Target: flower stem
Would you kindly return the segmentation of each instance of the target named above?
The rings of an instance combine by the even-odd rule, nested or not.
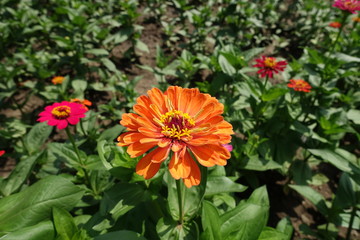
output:
[[[183,224],[183,205],[182,192],[181,179],[177,180],[176,181],[176,185],[178,198],[179,210],[179,220],[180,224]]]
[[[356,215],[357,207],[354,206],[352,210],[349,224],[347,231],[346,238],[346,240],[350,240],[350,239],[352,228],[353,223]]]
[[[76,145],[73,137],[68,127],[65,128],[65,129],[69,139],[72,144],[73,147],[78,159],[78,163],[79,163],[84,172],[85,178],[86,183],[90,183],[89,176],[86,169],[85,170],[85,165],[80,156],[79,151]]]

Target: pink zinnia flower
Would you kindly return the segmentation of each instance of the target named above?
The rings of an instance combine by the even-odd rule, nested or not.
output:
[[[65,101],[60,102],[62,103],[54,103],[53,105],[45,107],[45,111],[41,112],[37,121],[42,122],[48,121],[47,124],[51,126],[55,126],[59,129],[63,129],[67,127],[69,123],[70,124],[75,125],[79,122],[81,118],[85,117],[85,112],[87,111],[83,106],[82,104],[69,102]]]
[[[5,150],[0,150],[0,155],[1,157],[4,153],[5,155]]]
[[[272,57],[267,57],[263,56],[260,58],[254,60],[258,63],[252,66],[254,67],[261,68],[256,72],[261,75],[259,76],[263,78],[267,76],[270,78],[272,78],[274,73],[278,73],[284,71],[285,67],[286,69],[287,62],[285,61],[276,61],[276,58]]]
[[[360,11],[360,1],[358,0],[335,0],[332,6],[338,8],[342,10],[347,11],[353,14],[357,12],[355,11]]]

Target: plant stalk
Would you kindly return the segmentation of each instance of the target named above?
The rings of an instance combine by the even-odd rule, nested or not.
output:
[[[182,226],[183,223],[183,204],[182,191],[183,193],[181,183],[181,179],[177,180],[176,181],[176,185],[178,198],[179,210],[179,221]]]
[[[65,129],[69,139],[72,144],[73,147],[78,159],[80,165],[84,172],[85,178],[86,183],[90,184],[90,180],[87,170],[85,169],[85,165],[81,158],[77,147],[74,140],[73,136],[72,136],[68,127],[65,128]]]
[[[354,220],[356,215],[357,207],[354,206],[352,210],[349,224],[347,231],[346,238],[346,240],[350,240],[352,228]]]

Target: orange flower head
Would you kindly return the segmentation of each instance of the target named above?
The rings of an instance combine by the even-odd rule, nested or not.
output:
[[[330,25],[328,26],[335,28],[340,28],[342,26],[340,22],[332,22],[328,24]]]
[[[293,88],[295,91],[310,92],[312,88],[310,84],[307,82],[301,79],[291,79],[289,84],[288,82],[287,86],[290,88]]]
[[[87,111],[89,110],[87,106],[91,106],[92,104],[92,102],[86,99],[82,100],[81,100],[77,98],[73,99],[71,99],[70,102],[78,103],[83,105],[83,106]]]
[[[217,165],[225,166],[230,156],[230,152],[224,145],[231,141],[231,134],[233,134],[232,125],[223,119],[221,115],[223,112],[223,105],[215,98],[207,94],[200,93],[198,89],[191,89],[171,86],[163,93],[159,89],[154,88],[148,91],[148,96],[144,95],[139,97],[133,108],[136,113],[126,113],[122,115],[121,125],[125,126],[127,131],[118,137],[118,146],[128,146],[127,151],[132,158],[137,157],[147,153],[138,163],[135,171],[146,179],[152,178],[158,171],[162,163],[171,155],[171,158],[168,166],[170,174],[176,179],[182,179],[187,187],[189,187],[200,184],[201,176],[199,167],[195,160],[200,164],[206,167]]]
[[[51,80],[54,85],[62,84],[62,82],[63,82],[65,78],[62,76],[56,76],[51,79],[53,80]]]

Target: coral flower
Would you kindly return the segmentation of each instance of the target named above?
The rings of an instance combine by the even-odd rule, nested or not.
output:
[[[5,150],[0,150],[0,156],[1,156],[5,154]]]
[[[360,11],[360,1],[358,0],[335,0],[332,6],[338,8],[342,10],[347,11],[353,14],[357,12],[355,11]]]
[[[259,76],[263,78],[267,76],[270,78],[272,78],[274,73],[278,73],[284,71],[285,67],[286,69],[287,62],[285,61],[276,61],[276,58],[272,57],[267,57],[263,56],[260,58],[254,60],[258,63],[252,66],[254,67],[261,68],[256,72],[261,75]]]
[[[77,103],[73,103],[65,101],[60,102],[62,103],[54,103],[53,105],[45,107],[45,111],[41,112],[37,121],[42,122],[48,121],[47,124],[51,126],[55,126],[59,129],[63,129],[67,127],[69,123],[70,124],[75,125],[79,122],[81,118],[85,117],[85,113],[87,110],[81,104]]]
[[[310,92],[311,88],[312,89],[311,85],[307,82],[301,79],[292,79],[289,81],[291,82],[286,85],[290,88],[293,88],[295,91]]]
[[[52,81],[53,84],[57,85],[58,84],[62,84],[62,82],[63,82],[65,78],[62,76],[57,76],[53,77],[51,81]]]
[[[85,100],[81,100],[76,98],[75,99],[71,99],[70,101],[76,103],[82,104],[84,108],[88,111],[88,107],[86,106],[91,106],[92,104],[92,102],[88,100],[84,99]]]
[[[329,23],[329,26],[335,28],[340,28],[341,27],[341,23],[339,22],[333,22]]]
[[[175,86],[171,86],[163,94],[159,89],[155,88],[148,91],[148,96],[144,95],[139,97],[133,108],[136,113],[127,113],[123,114],[120,123],[127,128],[127,132],[121,134],[118,138],[118,146],[128,146],[127,151],[132,158],[140,156],[148,152],[138,163],[136,167],[137,174],[141,175],[146,179],[152,178],[158,171],[162,163],[171,155],[171,157],[168,167],[173,178],[178,179],[182,179],[187,187],[200,184],[201,176],[199,167],[194,159],[200,164],[206,167],[217,165],[225,166],[230,156],[230,151],[222,145],[229,143],[233,134],[232,125],[223,119],[221,115],[223,112],[223,105],[215,98],[207,94],[200,93],[198,89],[188,89]]]

